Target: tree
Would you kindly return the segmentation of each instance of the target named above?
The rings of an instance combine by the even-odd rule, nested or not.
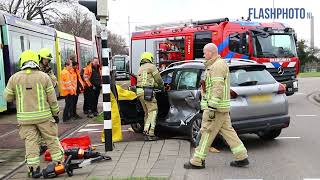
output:
[[[302,39],[297,42],[297,51],[299,59],[301,63],[301,65],[305,65],[306,63],[315,62],[315,61],[319,62],[320,58],[319,60],[320,50],[317,48],[313,48],[315,49],[310,48],[306,43],[307,43],[306,40],[305,40]]]
[[[92,21],[88,14],[86,13],[82,13],[80,9],[78,7],[74,7],[73,12],[74,13],[68,14],[62,14],[60,18],[55,22],[52,23],[54,23],[54,27],[58,30],[66,33],[76,35],[74,36],[82,37],[86,39],[91,40],[92,36]]]
[[[108,45],[111,49],[112,50],[112,54],[116,55],[118,54],[125,55],[129,55],[129,49],[127,48],[125,39],[121,36],[117,34],[115,34],[109,31],[108,34]]]
[[[39,9],[43,14],[45,19],[51,21],[57,17],[55,16],[59,16],[62,14],[61,13],[58,8],[63,6],[61,5],[71,4],[77,1],[75,0],[1,0],[0,5],[0,10],[2,10],[11,14],[15,15],[24,19],[31,20],[41,19]],[[60,4],[60,6],[56,5]]]
[[[87,13],[83,13],[78,7],[74,7],[73,12],[70,14],[62,14],[60,18],[55,22],[53,22],[56,29],[60,31],[80,37],[90,40],[91,40],[92,36],[92,20]],[[124,54],[128,55],[129,53],[128,48],[127,48],[125,39],[121,36],[116,34],[109,31],[108,32],[108,45],[111,49],[112,50],[112,54]],[[101,30],[101,26],[97,25],[96,30],[97,28],[97,34],[100,34]]]
[[[319,58],[320,53],[320,49],[316,48],[313,48],[313,49],[308,46],[306,40],[305,40],[302,39],[297,42],[297,51],[298,55],[301,65],[301,71],[303,71],[309,69],[316,65],[320,62],[320,56]],[[313,68],[317,68],[315,67],[313,67]]]

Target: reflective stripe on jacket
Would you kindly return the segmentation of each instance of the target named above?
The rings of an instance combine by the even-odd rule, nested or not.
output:
[[[203,97],[202,96],[201,105],[202,109],[213,109],[222,112],[229,112],[230,110],[230,87],[229,68],[225,61],[218,56],[217,58],[210,60],[208,60],[205,64],[206,68],[205,75],[205,93]]]
[[[54,88],[52,84],[51,79],[46,73],[36,70],[27,69],[16,73],[10,77],[6,88],[4,92],[4,96],[7,101],[11,102],[16,98],[17,118],[19,124],[34,124],[41,123],[48,120],[53,119],[52,116],[57,116],[59,112],[59,108]]]

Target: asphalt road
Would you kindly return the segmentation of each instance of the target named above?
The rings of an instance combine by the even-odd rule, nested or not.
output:
[[[220,153],[210,153],[206,161],[206,169],[201,174],[201,178],[198,171],[189,171],[187,175],[187,179],[195,179],[194,175],[197,174],[197,179],[253,179],[276,180],[291,180],[314,179],[320,179],[320,130],[320,106],[314,104],[308,100],[308,95],[313,92],[320,90],[319,78],[304,78],[299,80],[299,93],[287,98],[289,101],[289,113],[291,117],[291,123],[289,127],[283,130],[279,138],[273,141],[267,142],[261,140],[255,135],[245,135],[241,137],[248,150],[249,158],[251,165],[247,168],[235,168],[229,167],[229,162],[233,160],[232,154],[227,147],[222,148]]]

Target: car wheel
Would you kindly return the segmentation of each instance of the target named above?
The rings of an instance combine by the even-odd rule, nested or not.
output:
[[[144,128],[144,124],[142,123],[133,123],[135,124],[131,124],[131,128],[133,129],[135,133],[142,133]]]
[[[193,147],[195,147],[199,144],[200,138],[200,131],[202,118],[202,114],[197,114],[192,120],[189,126],[190,130],[190,142]]]
[[[281,133],[281,129],[275,129],[277,130],[272,130],[264,132],[260,134],[258,134],[259,137],[264,140],[272,140],[279,136]]]

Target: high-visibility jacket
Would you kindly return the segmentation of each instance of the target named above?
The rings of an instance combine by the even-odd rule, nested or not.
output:
[[[202,96],[201,105],[201,107],[204,111],[204,109],[215,110],[221,112],[229,112],[230,110],[230,85],[229,68],[225,60],[221,59],[220,56],[217,57],[210,60],[206,61],[205,65],[206,69],[205,74],[205,87],[204,96]]]
[[[4,96],[7,101],[11,102],[16,98],[17,118],[19,124],[33,124],[42,123],[49,120],[53,120],[52,116],[57,116],[59,112],[59,108],[54,88],[52,84],[51,79],[47,74],[43,72],[38,70],[26,69],[27,70],[20,71],[11,76],[4,91]]]
[[[151,63],[145,63],[141,65],[138,71],[137,78],[137,95],[139,95],[143,93],[143,89],[144,87],[163,88],[164,84],[159,72],[155,65]]]
[[[79,80],[80,86],[80,93],[83,93],[84,91],[85,84],[84,81],[83,81],[81,76],[80,73],[79,69],[74,69],[74,71],[76,75],[76,82],[78,83]],[[76,86],[77,87],[78,84],[77,83]]]
[[[60,91],[61,96],[76,95],[76,83],[77,85],[76,78],[76,72],[75,74],[73,68],[69,68],[71,69],[65,67],[62,71],[61,74],[61,83],[60,81],[61,89],[61,93]]]
[[[90,79],[92,75],[92,63],[91,63],[84,68],[84,75],[83,73],[84,80],[86,84],[86,86],[90,87],[93,86],[90,80]],[[100,67],[98,70],[99,72],[100,76],[100,78],[102,74],[101,69]]]

